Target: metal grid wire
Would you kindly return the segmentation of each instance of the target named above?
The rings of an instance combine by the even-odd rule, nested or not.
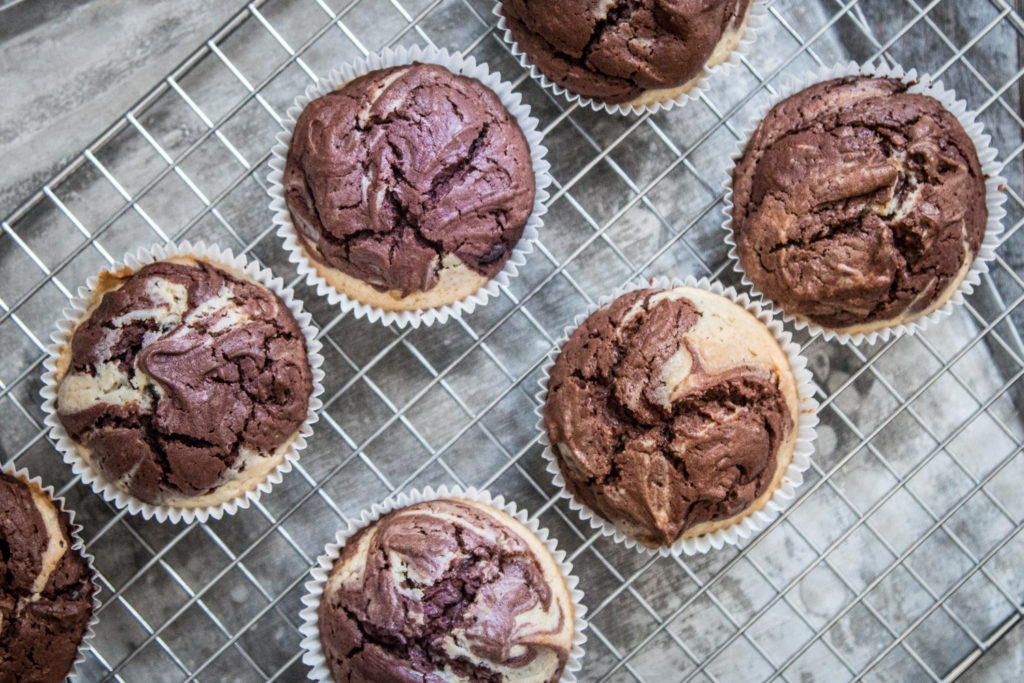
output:
[[[0,455],[55,485],[78,515],[103,588],[99,625],[83,671],[85,680],[298,680],[305,677],[296,628],[308,568],[339,527],[369,504],[401,490],[445,483],[486,488],[519,502],[551,530],[578,569],[592,620],[583,681],[953,679],[1024,616],[1024,505],[1018,483],[1024,473],[1024,350],[1018,332],[1024,320],[1021,79],[1022,19],[1005,0],[864,0],[775,0],[754,50],[696,103],[657,116],[611,117],[568,105],[529,80],[497,35],[489,0],[270,0],[250,3],[1,225],[0,343],[8,360],[0,369]],[[817,455],[796,501],[764,533],[742,545],[690,559],[649,558],[602,539],[556,498],[537,443],[533,395],[544,354],[577,312],[627,279],[658,274],[707,275],[735,284],[720,233],[721,188],[735,141],[782,78],[826,62],[880,57],[931,72],[966,97],[992,131],[1009,177],[1007,230],[992,270],[965,307],[927,333],[875,346],[847,348],[798,335],[820,385],[821,420]],[[271,227],[265,192],[268,156],[282,113],[315,74],[390,44],[452,47],[487,62],[514,83],[540,120],[556,182],[538,251],[502,296],[474,314],[433,329],[397,331],[339,315],[296,278]],[[312,311],[325,347],[327,392],[320,421],[297,469],[253,508],[217,523],[187,526],[159,525],[118,512],[73,478],[45,436],[38,396],[46,338],[70,291],[127,250],[166,239],[213,241],[256,258],[290,282]]]

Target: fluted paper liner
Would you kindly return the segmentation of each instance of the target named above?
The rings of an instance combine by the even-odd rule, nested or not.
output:
[[[76,657],[68,674],[68,678],[73,681],[81,680],[80,665],[85,662],[89,648],[89,643],[95,636],[95,626],[99,621],[98,612],[101,604],[97,597],[101,589],[101,585],[97,579],[97,573],[93,565],[93,558],[85,551],[85,547],[80,535],[82,527],[74,522],[75,512],[65,507],[63,498],[54,497],[54,490],[52,486],[43,486],[41,479],[37,477],[31,477],[27,469],[23,468],[15,468],[12,464],[0,465],[0,471],[37,487],[52,500],[58,512],[67,512],[69,519],[69,534],[71,542],[70,550],[77,552],[86,561],[90,575],[90,581],[94,587],[92,599],[93,610],[85,631],[79,643]]]
[[[572,92],[548,79],[531,61],[515,40],[503,14],[501,1],[497,0],[492,11],[498,18],[497,29],[513,55],[536,82],[556,96],[563,97],[571,103],[577,103],[594,111],[620,115],[654,113],[683,105],[700,97],[711,89],[711,77],[721,72],[726,72],[739,65],[741,61],[749,52],[757,35],[765,25],[767,14],[767,0],[752,0],[748,9],[745,28],[736,46],[724,61],[712,67],[705,66],[700,74],[695,77],[696,81],[687,91],[676,96],[642,105],[627,103],[610,104]]]
[[[70,301],[51,336],[52,344],[47,347],[48,357],[44,362],[43,387],[40,392],[50,437],[74,472],[99,495],[119,508],[161,522],[206,522],[209,518],[218,519],[248,507],[280,482],[304,449],[322,403],[318,397],[323,393],[323,361],[310,314],[303,309],[302,302],[294,297],[294,291],[268,269],[226,249],[200,242],[193,244],[187,241],[180,244],[157,245],[126,254],[121,261],[110,265],[105,271],[117,272],[127,268],[133,272],[150,263],[176,257],[191,257],[206,261],[260,284],[278,296],[290,311],[306,340],[306,350],[312,376],[312,389],[306,418],[288,446],[282,461],[258,486],[216,505],[192,508],[158,505],[142,502],[123,489],[110,482],[78,453],[75,442],[67,433],[57,415],[56,403],[58,387],[56,376],[57,361],[78,325],[85,320],[99,277],[93,275]]]
[[[302,635],[303,662],[312,668],[308,678],[317,681],[332,681],[323,655],[318,623],[318,610],[326,581],[347,540],[359,530],[375,522],[387,513],[418,503],[446,498],[460,498],[472,500],[501,510],[521,523],[543,543],[557,563],[566,582],[574,611],[574,635],[569,658],[560,680],[564,683],[577,683],[576,675],[581,668],[584,651],[587,608],[582,603],[583,593],[578,587],[579,579],[572,574],[573,564],[567,560],[565,551],[557,549],[557,543],[546,528],[540,528],[538,520],[529,518],[527,512],[501,496],[492,496],[488,491],[471,488],[441,486],[436,490],[430,487],[393,496],[362,511],[360,517],[349,522],[349,526],[337,532],[334,542],[328,544],[310,573],[310,579],[305,585],[306,593],[301,600],[305,606],[299,613],[303,623],[299,630]]]
[[[277,143],[271,150],[269,181],[270,207],[277,230],[292,263],[296,264],[297,271],[318,294],[356,317],[399,327],[441,324],[452,318],[467,314],[499,294],[499,288],[507,287],[534,248],[541,227],[552,180],[537,119],[530,115],[530,109],[513,90],[510,83],[502,81],[499,73],[491,73],[486,64],[478,64],[475,59],[442,49],[416,46],[389,48],[333,70],[306,89],[304,94],[297,97],[282,121],[286,129],[276,135]],[[338,290],[319,274],[300,242],[284,197],[283,178],[287,155],[295,124],[304,108],[312,101],[371,71],[413,62],[438,64],[459,75],[475,78],[496,93],[507,110],[516,120],[529,145],[536,188],[533,208],[522,235],[501,271],[478,290],[461,300],[433,308],[405,311],[391,311],[364,303]]]
[[[785,99],[817,83],[843,77],[856,75],[896,79],[910,84],[909,93],[928,95],[937,100],[958,119],[975,146],[985,180],[988,218],[982,243],[967,274],[947,301],[937,310],[903,323],[864,333],[851,334],[823,327],[787,311],[760,292],[742,269],[732,228],[733,197],[732,170],[725,182],[724,229],[734,270],[741,275],[743,284],[756,296],[780,309],[786,322],[792,323],[797,330],[805,329],[813,336],[822,335],[825,340],[854,344],[883,342],[922,330],[952,313],[955,306],[963,304],[989,268],[989,262],[994,259],[1003,229],[1002,220],[1006,214],[1003,205],[1007,198],[1003,190],[1006,180],[1001,175],[1003,165],[997,159],[998,154],[978,117],[978,112],[968,110],[966,101],[957,99],[955,91],[946,87],[926,74],[918,74],[915,69],[906,70],[901,66],[848,63],[818,68],[799,77],[789,77],[778,90],[778,94],[762,107],[754,123],[742,136],[732,157],[735,167],[760,122],[771,109]]]
[[[689,276],[683,280],[660,277],[630,283],[605,296],[574,319],[574,323],[566,327],[562,336],[548,354],[536,399],[540,441],[544,447],[543,456],[548,462],[547,471],[552,474],[554,483],[559,489],[559,496],[568,500],[569,507],[574,510],[596,530],[629,548],[634,548],[641,552],[671,556],[702,554],[729,544],[736,545],[742,540],[755,535],[769,525],[795,496],[796,489],[803,483],[802,473],[809,468],[814,449],[813,442],[816,436],[818,402],[814,397],[816,388],[806,360],[781,322],[775,318],[771,309],[716,281]],[[791,462],[785,471],[779,486],[763,507],[747,515],[731,526],[692,538],[679,538],[672,545],[652,548],[625,534],[612,523],[579,501],[568,491],[547,433],[543,412],[547,397],[549,375],[562,348],[576,329],[594,313],[628,292],[643,289],[669,289],[682,286],[699,288],[723,296],[750,313],[767,327],[787,357],[797,386],[798,410],[797,438]]]

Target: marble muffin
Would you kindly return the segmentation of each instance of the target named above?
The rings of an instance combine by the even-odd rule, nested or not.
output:
[[[739,42],[744,31],[750,0],[502,0],[502,12],[514,40],[528,58],[549,80],[573,93],[609,104],[645,105],[674,98],[692,88],[705,69],[725,62]]]
[[[866,333],[909,322],[942,307],[961,284],[980,248],[988,218],[985,181],[974,144],[955,116],[933,97],[907,92],[909,85],[897,80],[855,76],[815,84],[776,105],[758,126],[733,171],[733,229],[740,265],[754,285],[787,313],[830,330],[851,334]]]
[[[0,681],[27,683],[54,683],[65,680],[72,667],[94,609],[93,598],[95,590],[92,571],[87,561],[73,545],[69,515],[57,507],[52,499],[34,483],[0,471],[0,616]]]
[[[547,434],[569,494],[627,535],[650,547],[669,546],[681,538],[691,538],[732,526],[765,505],[780,485],[795,448],[799,415],[797,386],[786,355],[768,329],[750,313],[726,298],[699,288],[681,287],[668,290],[646,289],[624,294],[586,319],[569,337],[550,372],[543,414]]]
[[[496,94],[476,79],[454,74],[440,65],[414,63],[370,72],[309,103],[298,118],[288,150],[283,178],[284,196],[302,248],[320,275],[333,287],[350,298],[384,310],[412,310],[432,308],[458,301],[477,291],[502,270],[522,236],[533,207],[536,189],[529,145],[515,118],[508,112]]]
[[[569,659],[574,633],[574,607],[561,569],[542,542],[522,524],[498,509],[469,499],[451,498],[419,503],[387,514],[348,538],[327,579],[318,614],[320,639],[327,664],[336,683],[358,682],[483,681],[551,682],[558,681]]]
[[[57,362],[57,415],[79,453],[105,480],[145,503],[185,508],[216,506],[256,488],[284,459],[306,417],[313,385],[305,338],[290,310],[278,296],[245,274],[197,257],[177,257],[132,270],[102,273],[90,304]]]

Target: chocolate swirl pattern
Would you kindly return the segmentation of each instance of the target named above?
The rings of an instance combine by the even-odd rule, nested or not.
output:
[[[987,217],[985,181],[973,143],[955,116],[930,96],[907,93],[909,85],[893,79],[852,76],[816,84],[776,105],[758,126],[733,173],[734,198],[733,229],[741,267],[756,287],[790,314],[834,330],[856,335],[903,323],[941,308],[964,279],[982,243]]]
[[[473,500],[452,498],[419,503],[390,513],[348,539],[327,581],[318,614],[322,648],[334,681],[515,681],[554,682],[560,678],[572,646],[574,615],[565,580],[550,553],[532,533],[505,513]]]
[[[313,381],[303,334],[290,312],[277,296],[257,283],[229,273],[202,260],[184,258],[147,265],[133,274],[104,274],[95,297],[103,297],[75,331],[58,365],[57,415],[83,456],[107,478],[146,503],[200,507],[220,503],[259,483],[279,463],[306,416]]]
[[[299,118],[289,147],[283,179],[285,198],[303,248],[322,267],[317,270],[338,289],[353,293],[358,300],[387,308],[408,307],[397,300],[431,290],[449,302],[464,298],[484,285],[502,269],[521,237],[533,207],[536,187],[529,146],[515,118],[505,108],[496,94],[477,80],[452,73],[439,65],[417,63],[370,72],[309,103]],[[408,305],[426,303],[421,296]]]
[[[797,391],[787,358],[765,325],[728,299],[698,288],[682,287],[669,290],[640,290],[623,295],[585,320],[569,337],[550,372],[543,420],[568,492],[626,534],[651,547],[670,545],[680,537],[692,537],[730,526],[767,503],[790,461],[796,444]]]
[[[85,559],[72,548],[69,514],[57,509],[47,494],[31,483],[0,471],[0,681],[17,681],[29,683],[52,683],[64,680],[73,664],[93,610],[92,598],[94,591],[91,572]]]
[[[572,92],[604,102],[643,104],[679,94],[670,91],[685,85],[700,74],[706,65],[724,61],[740,39],[750,0],[713,0],[701,2],[671,2],[664,0],[570,0],[564,3],[545,0],[502,0],[502,13],[517,44],[548,79]]]

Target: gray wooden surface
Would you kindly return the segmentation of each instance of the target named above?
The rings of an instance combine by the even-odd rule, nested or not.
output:
[[[240,0],[180,0],[157,2],[150,0],[25,0],[7,5],[0,15],[0,151],[6,163],[0,165],[0,216],[6,216],[31,195],[114,120],[154,86],[156,82],[245,4]]]

